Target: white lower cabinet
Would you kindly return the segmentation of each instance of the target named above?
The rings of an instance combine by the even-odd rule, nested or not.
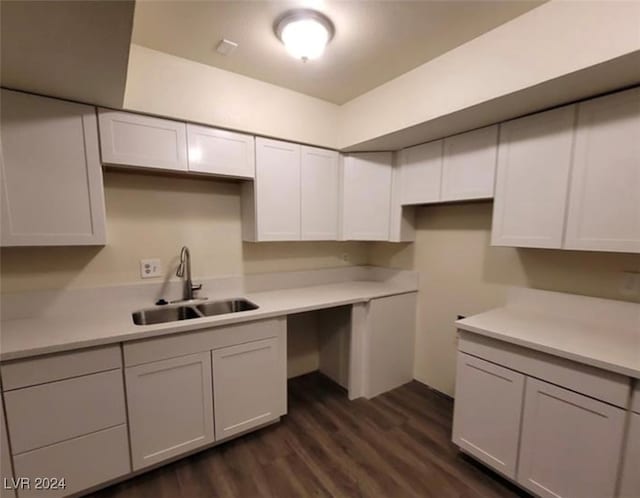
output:
[[[113,427],[14,456],[15,476],[28,478],[32,486],[28,489],[19,488],[19,498],[29,498],[33,497],[52,498],[66,496],[125,475],[130,472],[130,466],[126,424]],[[36,478],[65,478],[64,487],[56,486],[49,489],[36,489]]]
[[[632,413],[630,417],[625,449],[619,494],[619,498],[635,498],[640,497],[640,413]]]
[[[286,394],[283,388],[286,384],[286,370],[282,361],[283,355],[279,348],[278,339],[274,337],[258,341],[217,349],[212,352],[213,364],[216,439],[221,440],[277,419],[286,412]]]
[[[511,479],[535,495],[544,498],[636,498],[640,496],[640,482],[637,477],[640,460],[640,427],[626,429],[626,417],[639,417],[628,410],[631,379],[624,376],[461,330],[459,335],[454,417],[452,440],[460,449]],[[619,476],[622,476],[620,493],[616,494]]]
[[[453,429],[453,440],[459,447],[512,479],[516,476],[521,413],[525,379],[524,375],[469,355],[459,352],[458,356]]]
[[[535,379],[527,378],[519,463],[517,479],[520,484],[542,497],[557,498],[605,498],[614,496],[623,436],[625,414],[624,410]]]
[[[137,470],[210,443],[214,441],[213,412],[213,401],[210,351],[202,352],[134,366],[126,368],[126,384],[128,404],[133,469]]]
[[[0,481],[0,498],[15,498],[15,491],[10,487],[6,487],[2,484],[9,481],[14,477],[7,433],[5,421],[2,397],[0,395]]]

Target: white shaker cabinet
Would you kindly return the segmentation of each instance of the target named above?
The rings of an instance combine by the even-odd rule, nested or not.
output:
[[[501,125],[492,228],[492,245],[523,247],[562,248],[567,193],[569,182],[573,142],[573,131],[576,107],[572,105],[510,121]]]
[[[188,158],[188,169],[192,172],[205,173],[240,178],[251,179],[255,178],[255,163],[254,140],[253,136],[197,125],[187,124]]]
[[[188,171],[186,127],[185,123],[142,115],[99,108],[98,112],[102,160],[104,164],[179,171]]]
[[[286,412],[286,365],[282,342],[276,337],[218,349],[212,352],[214,388],[215,422],[216,439],[221,440],[278,419],[282,415]]]
[[[210,351],[198,353],[147,363],[126,368],[125,373],[130,430],[132,461],[134,471],[205,445],[214,442],[213,402],[212,381]]]
[[[339,154],[335,151],[305,146],[301,146],[301,240],[338,240],[339,173]]]
[[[489,199],[493,197],[497,154],[498,125],[494,125],[450,137],[444,139],[444,147],[441,191],[440,200],[444,202],[460,200]]]
[[[1,94],[0,131],[0,163],[1,207],[0,240],[2,246],[104,245],[106,241],[105,214],[102,175],[99,152],[96,115],[94,107],[55,99],[41,97],[2,89]]]
[[[400,199],[402,205],[429,203],[438,202],[440,198],[442,175],[443,145],[443,140],[436,141],[404,149],[400,153]]]
[[[519,373],[469,355],[458,352],[455,396],[455,406],[453,426],[453,442],[462,449],[508,477],[515,478],[520,430],[521,409],[524,393],[525,376]]]
[[[565,249],[597,250],[640,253],[640,89],[634,89],[591,100],[578,104],[578,112],[572,178],[569,201],[565,245]]]
[[[539,496],[546,498],[614,498],[624,428],[625,410],[607,404],[539,380],[528,377],[526,381],[526,391],[523,415],[519,465],[517,479],[519,483]]]
[[[10,482],[14,477],[7,434],[2,397],[0,395],[0,498],[15,498],[16,495],[14,490],[3,486],[4,482]]]
[[[631,413],[629,421],[625,452],[623,459],[623,467],[619,494],[619,498],[637,498],[640,494],[640,472],[637,470],[640,469],[640,413]]]
[[[378,240],[385,241],[389,239],[390,227],[391,196],[392,182],[392,152],[373,152],[367,153],[351,154],[344,156],[342,170],[342,237],[346,240],[366,240],[373,241]]]
[[[285,241],[300,240],[300,174],[300,145],[291,143],[257,137],[256,142],[256,177],[254,182],[244,184],[242,193],[243,239],[251,241]]]

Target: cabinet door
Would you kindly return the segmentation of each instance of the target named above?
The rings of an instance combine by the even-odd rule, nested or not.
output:
[[[494,185],[497,155],[498,124],[444,139],[444,154],[442,174],[442,185],[441,200],[446,201],[480,199],[492,198],[494,194]]]
[[[202,126],[187,124],[188,156],[189,171],[251,179],[255,178],[255,161],[254,140],[253,136]]]
[[[345,157],[343,165],[342,220],[343,238],[347,240],[389,240],[392,178],[392,154],[385,152],[374,152],[349,155]]]
[[[185,123],[130,113],[103,109],[99,109],[99,120],[102,158],[102,162],[106,164],[181,171],[187,171],[187,151],[186,128]]]
[[[517,480],[520,484],[542,497],[556,498],[613,497],[621,452],[625,412],[621,409],[532,378],[527,378],[519,463]]]
[[[573,140],[575,106],[568,106],[501,124],[492,230],[492,245],[523,247],[558,248],[562,246],[567,195]]]
[[[571,187],[570,191],[565,248],[574,249],[631,252],[640,253],[640,89],[635,89],[588,101],[578,105],[578,117]]]
[[[5,488],[4,483],[6,482],[10,482],[14,477],[7,433],[2,398],[0,395],[0,498],[15,498],[16,495],[14,490]]]
[[[623,462],[620,490],[618,496],[621,498],[636,498],[640,496],[640,472],[637,470],[640,469],[640,414],[636,413],[631,413],[626,438],[626,447]]]
[[[126,382],[133,469],[136,470],[205,445],[214,441],[211,365],[210,351],[143,364],[126,368]]]
[[[256,177],[254,189],[255,193],[255,213],[257,224],[257,240],[262,241],[293,240],[300,240],[300,145],[261,138],[256,138]]]
[[[457,362],[453,432],[453,442],[471,455],[510,478],[515,478],[525,377],[521,374],[466,354],[459,352]]]
[[[102,174],[99,156],[96,115],[93,107],[55,99],[2,90],[1,95],[0,130],[0,180],[2,201],[1,246],[101,245],[106,243],[105,217]]]
[[[440,201],[443,153],[443,140],[428,143],[402,150],[400,166],[401,170],[401,178],[400,197],[402,205],[428,203]]]
[[[414,345],[415,341],[416,319],[416,293],[410,293],[380,298],[371,300],[369,306],[369,322],[370,326],[367,341],[367,361],[369,373],[366,386],[365,397],[370,398],[400,386],[413,380]]]
[[[304,146],[301,149],[301,240],[338,240],[339,176],[338,152],[328,150]]]
[[[277,419],[286,412],[283,389],[286,384],[286,368],[284,357],[278,349],[279,340],[275,337],[214,350],[212,353],[213,363],[216,439],[221,440]]]

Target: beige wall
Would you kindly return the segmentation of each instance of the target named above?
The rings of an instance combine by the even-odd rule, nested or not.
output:
[[[503,305],[508,286],[522,286],[608,298],[629,300],[619,292],[623,270],[640,270],[640,255],[625,254],[490,247],[490,237],[492,202],[434,206],[424,206],[417,209],[416,227],[416,242],[412,244],[377,243],[371,249],[370,260],[372,264],[420,271],[420,281],[415,358],[415,378],[445,393],[453,394],[455,369],[455,330],[453,323],[458,314],[469,315]]]
[[[194,277],[205,277],[329,267],[367,263],[367,245],[360,243],[335,242],[317,243],[242,243],[241,236],[240,186],[237,182],[108,171],[105,175],[108,245],[104,247],[3,248],[0,253],[1,287],[2,292],[71,287],[86,287],[133,282],[139,282],[139,259],[154,257],[161,258],[165,273],[174,272],[180,247],[187,244],[191,249]],[[349,261],[342,260],[346,253]]]
[[[233,129],[255,134],[332,148],[338,145],[337,126],[339,107],[335,104],[241,75],[136,45],[131,44],[124,105],[125,109],[161,115]]]
[[[626,1],[572,1],[552,0],[348,102],[341,107],[340,149],[456,112],[624,55],[640,50],[640,37],[638,27],[640,20],[640,2]]]
[[[165,272],[174,272],[180,245],[187,244],[192,250],[194,276],[199,277],[331,267],[349,264],[372,264],[420,271],[420,283],[415,378],[451,395],[454,381],[455,330],[452,324],[458,314],[470,315],[503,304],[507,286],[516,285],[618,299],[628,299],[619,292],[622,270],[640,270],[640,255],[489,247],[492,203],[478,203],[418,207],[416,241],[412,244],[374,243],[242,243],[241,238],[240,188],[238,183],[213,180],[108,171],[105,175],[105,187],[109,244],[104,248],[3,248],[0,254],[2,292],[72,287],[87,287],[140,281],[138,260],[147,257],[161,257]],[[291,376],[317,366],[317,340],[311,335],[292,342]],[[348,253],[348,263],[341,258]]]

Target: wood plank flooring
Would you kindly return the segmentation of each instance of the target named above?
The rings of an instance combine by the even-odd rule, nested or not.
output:
[[[451,400],[415,381],[370,400],[349,401],[344,390],[320,374],[313,373],[289,381],[289,414],[279,423],[92,494],[96,498],[159,498],[268,497],[277,498],[300,497],[384,497],[480,498],[530,496],[460,453],[450,441],[453,404]]]

